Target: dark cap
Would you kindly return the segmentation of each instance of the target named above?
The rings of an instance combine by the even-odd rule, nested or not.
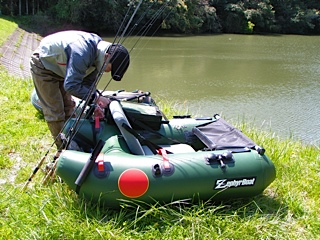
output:
[[[111,55],[110,63],[112,64],[111,73],[113,79],[117,81],[120,81],[125,73],[130,63],[130,57],[128,52],[126,48],[120,44],[112,44],[109,48],[107,52]]]

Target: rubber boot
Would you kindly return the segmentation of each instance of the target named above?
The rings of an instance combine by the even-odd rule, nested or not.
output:
[[[57,121],[53,122],[47,122],[49,129],[54,140],[56,140],[55,143],[59,151],[62,146],[62,142],[63,143],[59,135],[59,137],[57,137],[61,131],[63,127],[65,122],[63,121]]]

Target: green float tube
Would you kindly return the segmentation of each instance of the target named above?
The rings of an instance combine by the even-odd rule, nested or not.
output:
[[[80,124],[81,128],[73,140],[81,147],[77,150],[65,150],[58,160],[56,173],[69,187],[87,199],[102,203],[107,207],[118,208],[122,201],[136,200],[152,204],[156,202],[166,203],[178,200],[216,200],[251,197],[261,194],[275,179],[276,173],[274,165],[264,152],[263,148],[259,147],[250,139],[241,132],[219,117],[195,119],[183,115],[166,121],[153,112],[155,106],[134,103],[113,101],[110,105],[109,119],[100,123],[100,128],[94,130],[92,120],[82,119]],[[71,120],[69,124],[70,128],[75,120]]]

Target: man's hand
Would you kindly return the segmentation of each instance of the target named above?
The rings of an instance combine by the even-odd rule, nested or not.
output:
[[[105,117],[104,109],[110,104],[111,100],[105,97],[101,96],[100,96],[97,101],[97,103],[96,107],[94,111],[94,116],[97,117],[101,118],[101,119]]]
[[[111,101],[110,99],[102,96],[99,96],[97,100],[97,104],[102,108],[106,108],[110,103]]]
[[[96,117],[100,117],[98,118],[103,119],[105,117],[104,108],[100,107],[101,103],[102,102],[98,102],[98,103],[95,108],[94,112],[94,116]]]

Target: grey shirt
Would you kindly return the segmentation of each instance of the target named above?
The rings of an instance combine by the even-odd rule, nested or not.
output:
[[[105,54],[111,44],[102,40],[98,35],[80,31],[63,31],[48,36],[42,39],[40,45],[35,52],[39,54],[40,59],[45,68],[64,78],[64,87],[67,92],[81,99],[85,98],[89,91],[90,90],[87,84],[83,84],[83,79],[95,70],[100,71],[105,60]]]

